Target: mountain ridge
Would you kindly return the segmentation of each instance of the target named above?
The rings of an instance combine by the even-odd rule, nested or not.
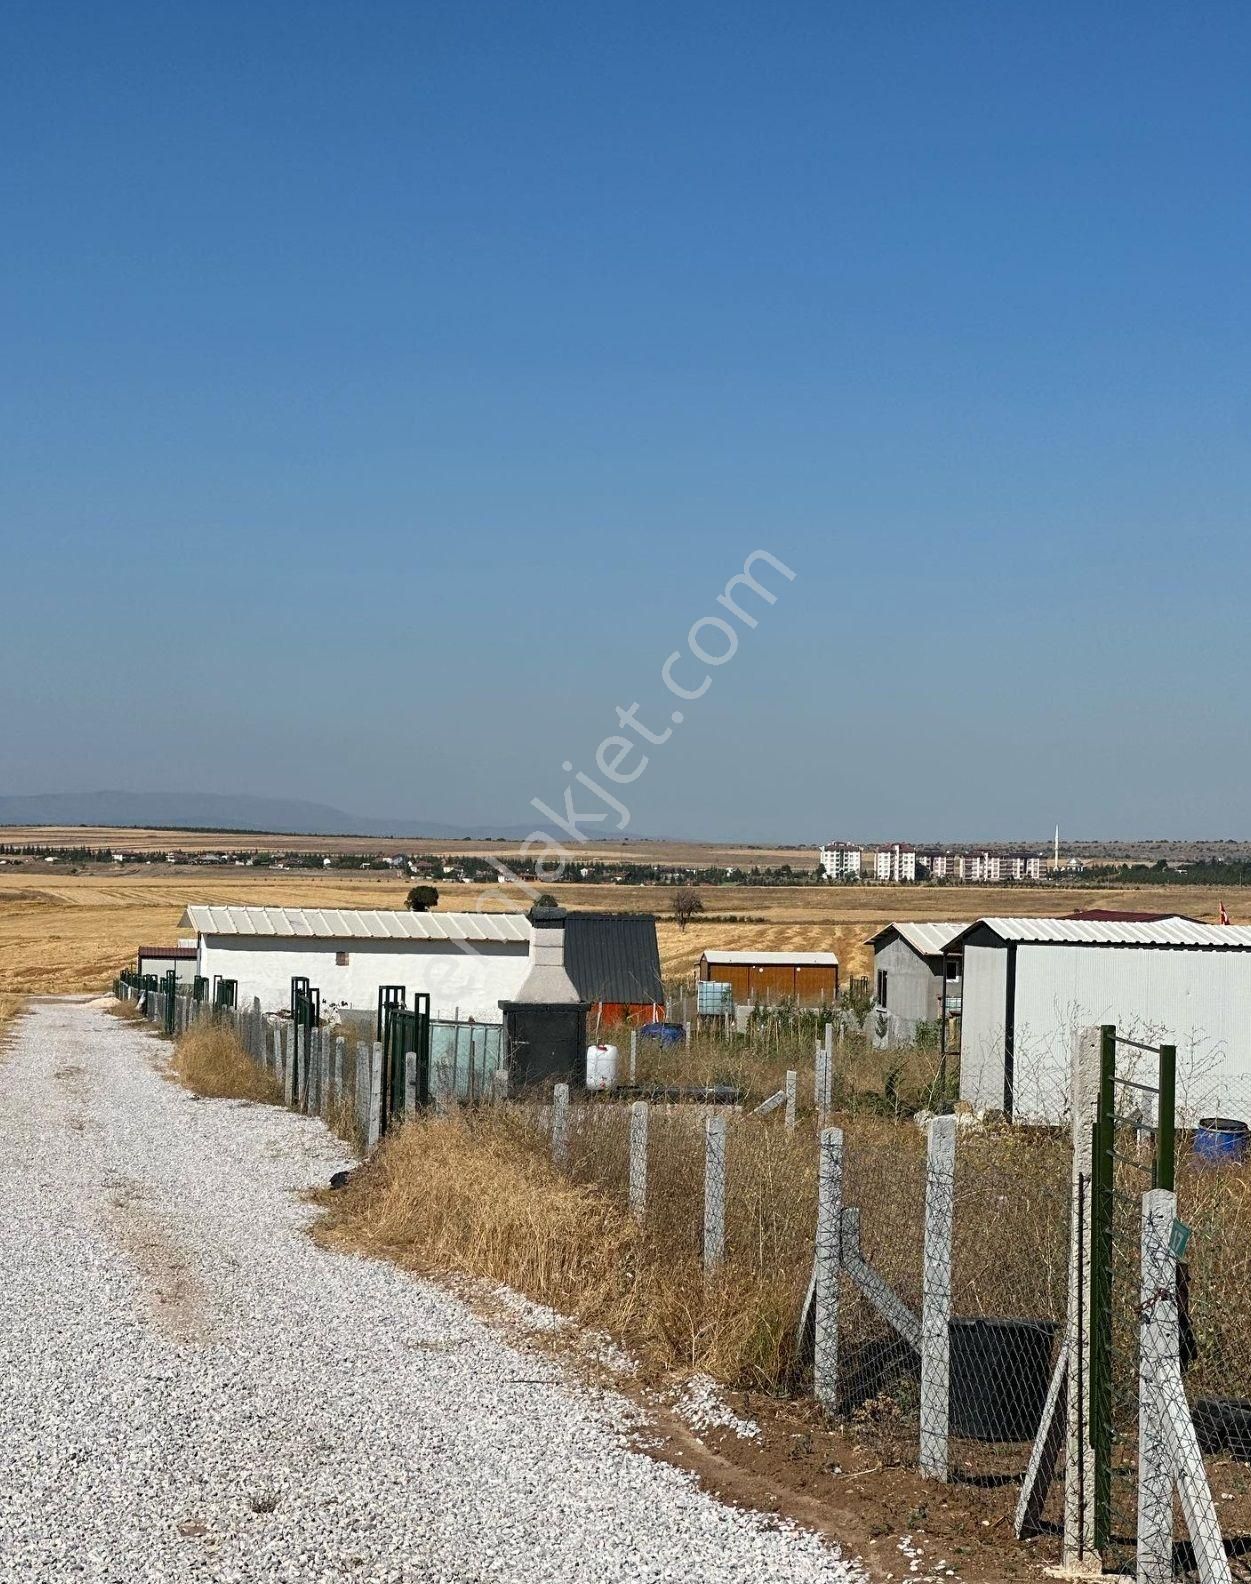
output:
[[[336,836],[440,838],[453,839],[499,837],[523,838],[534,827],[483,823],[463,826],[434,820],[381,819],[353,814],[336,807],[311,800],[245,794],[128,792],[108,790],[84,793],[50,793],[23,795],[0,795],[0,826],[89,826]]]

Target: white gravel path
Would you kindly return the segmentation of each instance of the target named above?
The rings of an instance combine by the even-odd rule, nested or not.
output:
[[[0,1061],[0,1581],[14,1581],[437,1581],[680,1580],[849,1584],[861,1575],[816,1537],[719,1504],[683,1474],[624,1445],[625,1405],[561,1378],[550,1362],[510,1345],[445,1292],[383,1263],[320,1251],[303,1230],[314,1213],[295,1196],[343,1163],[342,1148],[320,1125],[272,1108],[196,1100],[154,1070],[163,1049],[148,1036],[82,1001],[35,1002]]]

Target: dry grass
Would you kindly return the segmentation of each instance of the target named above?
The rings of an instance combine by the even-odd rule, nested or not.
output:
[[[622,1159],[620,1150],[608,1151],[605,1129],[621,1133],[613,1142],[624,1146],[624,1119],[609,1123],[604,1107],[599,1129],[574,1141],[571,1174],[556,1172],[523,1114],[509,1110],[410,1123],[388,1138],[347,1190],[322,1196],[329,1213],[319,1235],[434,1275],[469,1274],[505,1285],[627,1344],[649,1374],[700,1368],[727,1382],[764,1387],[780,1385],[792,1357],[794,1319],[809,1261],[815,1173],[781,1134],[761,1135],[751,1148],[759,1181],[789,1180],[794,1192],[775,1201],[768,1225],[756,1216],[750,1201],[731,1196],[730,1224],[757,1220],[755,1244],[706,1281],[694,1229],[703,1216],[687,1191],[702,1172],[702,1137],[689,1114],[672,1120],[671,1148],[657,1148],[658,1172],[652,1187],[653,1213],[640,1222],[622,1204],[623,1172],[617,1190],[587,1175],[588,1160]]]
[[[5,993],[0,993],[0,1051],[6,1045],[11,1023],[23,1008],[25,998],[21,995]]]
[[[276,1103],[282,1098],[274,1079],[254,1064],[231,1030],[221,1024],[210,1024],[189,1030],[177,1041],[171,1066],[178,1079],[196,1094],[206,1098],[234,1098]]]
[[[346,1191],[321,1196],[329,1212],[321,1236],[436,1276],[466,1273],[500,1283],[623,1342],[651,1375],[699,1369],[730,1386],[782,1392],[796,1379],[795,1329],[815,1250],[817,1150],[811,1128],[789,1134],[776,1122],[734,1116],[729,1126],[725,1264],[709,1279],[702,1268],[704,1113],[692,1107],[651,1108],[647,1213],[640,1223],[627,1211],[627,1108],[586,1103],[573,1109],[568,1171],[553,1168],[541,1111],[515,1108],[410,1123],[387,1140]],[[959,1181],[957,1250],[958,1312],[1059,1318],[1064,1300],[1064,1241],[1067,1227],[1066,1168],[1058,1147],[1007,1134],[970,1141]],[[908,1122],[846,1117],[846,1199],[861,1208],[862,1246],[905,1301],[919,1307],[925,1140]],[[883,1325],[869,1305],[848,1290],[842,1320],[850,1393],[859,1398],[878,1394]]]
[[[788,1070],[798,1073],[797,1100],[801,1114],[813,1110],[814,1047],[821,1028],[820,1018],[793,1020],[789,1026],[781,1017],[753,1027],[748,1036],[724,1038],[713,1030],[694,1032],[689,1045],[662,1046],[655,1040],[639,1043],[637,1073],[641,1083],[663,1085],[729,1085],[741,1091],[748,1108],[784,1088]],[[938,1051],[909,1048],[876,1051],[863,1036],[850,1034],[836,1050],[834,1102],[841,1111],[910,1114],[921,1108],[937,1109],[942,1060]],[[629,1028],[608,1029],[601,1038],[617,1045],[624,1063],[629,1046]],[[949,1072],[958,1072],[958,1056],[949,1058]]]

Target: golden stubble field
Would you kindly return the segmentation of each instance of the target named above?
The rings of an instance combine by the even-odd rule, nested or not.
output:
[[[193,902],[382,909],[402,907],[409,881],[382,874],[271,873],[235,870],[163,871],[153,866],[133,871],[79,875],[0,872],[0,996],[103,989],[119,969],[131,964],[138,945],[174,942],[183,908]],[[1251,919],[1251,891],[1244,907],[1241,892],[1179,886],[1111,890],[899,887],[781,888],[715,887],[701,892],[706,914],[681,932],[671,920],[672,890],[649,887],[559,885],[548,888],[569,908],[656,912],[664,972],[670,979],[689,972],[704,949],[835,950],[845,975],[869,971],[865,938],[891,919],[966,919],[1005,914],[1056,915],[1091,906],[1179,912],[1214,922],[1223,899],[1235,923]],[[440,909],[501,908],[507,899],[472,884],[441,889]],[[753,922],[717,922],[727,914]]]

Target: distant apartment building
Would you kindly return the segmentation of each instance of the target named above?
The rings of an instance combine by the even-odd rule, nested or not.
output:
[[[922,852],[900,843],[866,850],[846,843],[831,843],[820,847],[820,869],[827,878],[838,881],[868,879],[885,884],[911,883],[918,880],[947,881],[986,885],[1010,882],[1037,882],[1043,880],[1043,860],[1040,855],[1023,853],[998,854],[987,851],[962,853]]]
[[[922,877],[936,881],[952,881],[981,884],[1011,882],[1040,881],[1043,876],[1043,861],[1040,855],[1024,854],[994,854],[984,851],[979,853],[927,853],[918,855],[917,866]]]
[[[872,853],[873,877],[878,882],[895,884],[915,882],[917,875],[917,855],[915,849],[897,844],[878,849]]]
[[[837,881],[852,879],[859,879],[862,873],[862,849],[846,843],[838,842],[822,846],[819,855],[821,869],[827,878]]]

